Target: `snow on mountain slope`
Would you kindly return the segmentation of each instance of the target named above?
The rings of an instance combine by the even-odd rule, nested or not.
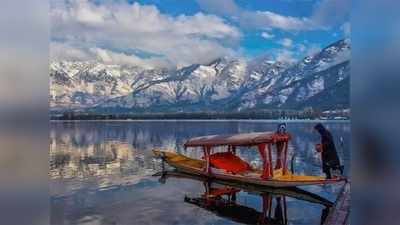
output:
[[[138,77],[142,69],[137,67],[126,68],[121,66],[111,65],[105,65],[94,62],[55,62],[50,64],[50,106],[56,108],[80,108],[93,106],[107,99],[114,97],[126,95],[130,93],[134,90],[131,85]]]
[[[243,103],[241,107],[245,108],[249,108],[263,107],[267,108],[276,107],[295,108],[299,107],[301,102],[305,101],[321,92],[334,86],[339,82],[350,76],[350,42],[347,40],[341,40],[325,48],[313,56],[308,56],[298,63],[288,68],[283,71],[279,71],[277,76],[267,82],[264,82],[264,85],[244,95]],[[333,105],[335,99],[331,99]]]
[[[334,95],[340,95],[340,105],[346,106],[348,97],[343,90],[350,75],[350,40],[341,40],[323,49],[318,53],[307,57],[292,66],[281,62],[274,62],[265,57],[261,57],[248,61],[241,59],[219,58],[205,65],[194,64],[174,71],[165,69],[146,69],[139,67],[127,67],[116,65],[106,65],[95,62],[53,62],[50,66],[50,105],[52,109],[85,109],[113,111],[123,110],[128,111],[166,111],[239,110],[266,108],[300,108],[309,105],[317,108],[319,103],[329,110],[329,105],[337,106]],[[331,103],[320,103],[314,96],[322,96]]]
[[[240,87],[245,74],[246,62],[242,60],[237,60],[219,59],[207,65],[193,65],[168,74],[168,78],[159,82],[155,82],[138,92],[133,92],[129,95],[117,98],[110,99],[98,107],[105,108],[114,107],[141,108],[149,107],[153,105],[180,104],[184,103],[191,104],[202,102],[206,104],[213,101],[229,97],[232,93],[237,91]]]
[[[287,84],[298,80],[303,79],[317,72],[325,70],[333,66],[341,63],[350,60],[350,39],[343,39],[332,44],[323,49],[319,52],[313,55],[306,57],[298,63],[284,72],[280,78],[279,83],[283,85],[287,85]]]

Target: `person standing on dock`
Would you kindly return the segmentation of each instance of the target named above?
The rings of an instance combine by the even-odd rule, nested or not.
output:
[[[332,171],[334,172],[338,170],[340,171],[340,174],[343,174],[343,168],[340,164],[339,158],[337,152],[332,135],[331,134],[321,123],[319,123],[314,126],[315,131],[316,130],[317,130],[321,137],[321,143],[316,145],[316,150],[321,153],[322,163],[322,169],[325,174],[327,179],[331,179],[332,177]]]

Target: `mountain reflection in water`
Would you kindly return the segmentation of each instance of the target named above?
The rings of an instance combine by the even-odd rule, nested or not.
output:
[[[204,191],[203,181],[169,177],[164,185],[152,174],[161,171],[161,163],[153,158],[151,150],[155,148],[173,150],[194,157],[201,157],[195,152],[182,149],[184,141],[194,136],[274,130],[278,122],[264,121],[165,121],[95,122],[52,122],[50,129],[50,160],[51,224],[120,224],[124,225],[135,224],[154,224],[165,225],[170,224],[185,225],[254,223],[255,219],[252,215],[262,216],[263,197],[258,193],[242,187],[233,187],[239,189],[235,197],[230,197],[230,202],[235,201],[246,208],[240,207],[240,211],[247,212],[251,217],[246,219],[230,218],[226,215],[241,217],[236,207],[217,207],[224,204],[225,200],[229,200],[227,195],[221,196],[209,210],[205,210]],[[279,192],[271,195],[271,215],[267,209],[266,222],[281,221],[286,217],[288,224],[320,224],[322,212],[327,206],[304,195],[305,199],[299,199],[295,196]],[[289,146],[290,153],[296,152],[295,169],[297,173],[321,174],[320,160],[313,150],[313,146],[319,139],[318,135],[312,133],[313,123],[306,122],[288,123],[288,128],[293,138]],[[343,146],[338,145],[338,152],[345,166],[347,172],[350,166],[349,142],[350,138],[350,123],[327,123],[327,127],[331,130],[336,140],[343,136],[344,142]],[[303,189],[331,201],[335,199],[340,186],[311,186]],[[238,155],[250,162],[255,162],[259,159],[256,151],[243,151],[239,148]],[[284,200],[286,205],[287,217],[278,212],[284,212]]]
[[[53,180],[60,180],[65,181],[66,188],[70,187],[72,191],[82,188],[93,188],[91,189],[106,188],[110,186],[132,183],[139,180],[143,177],[153,174],[155,169],[151,154],[145,155],[141,152],[136,151],[130,144],[116,141],[107,141],[103,143],[91,144],[79,147],[75,147],[70,143],[63,143],[51,142],[50,147],[50,178]],[[77,183],[75,185],[68,185],[68,181]],[[53,195],[62,194],[52,192]],[[54,187],[53,191],[58,189]]]

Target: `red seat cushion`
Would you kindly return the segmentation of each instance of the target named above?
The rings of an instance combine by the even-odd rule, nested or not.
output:
[[[229,172],[235,173],[244,172],[250,170],[250,165],[246,162],[230,152],[220,152],[222,153],[217,153],[210,155],[210,164],[216,168],[225,170]]]

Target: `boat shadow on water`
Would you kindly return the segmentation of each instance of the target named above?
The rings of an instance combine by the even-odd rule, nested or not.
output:
[[[287,197],[294,198],[299,200],[324,206],[321,212],[321,219],[320,223],[323,224],[333,204],[332,202],[318,195],[296,187],[287,187],[283,188],[259,186],[258,185],[246,184],[209,178],[181,172],[175,170],[173,171],[163,171],[152,175],[159,177],[159,182],[165,184],[169,178],[188,179],[198,181],[204,186],[204,192],[200,193],[196,196],[191,196],[185,195],[184,202],[201,208],[214,214],[219,217],[227,219],[237,223],[246,224],[280,224],[284,225],[288,224]],[[258,196],[261,200],[261,210],[256,210],[257,207],[246,205],[236,199],[240,192],[245,192],[251,195]]]

